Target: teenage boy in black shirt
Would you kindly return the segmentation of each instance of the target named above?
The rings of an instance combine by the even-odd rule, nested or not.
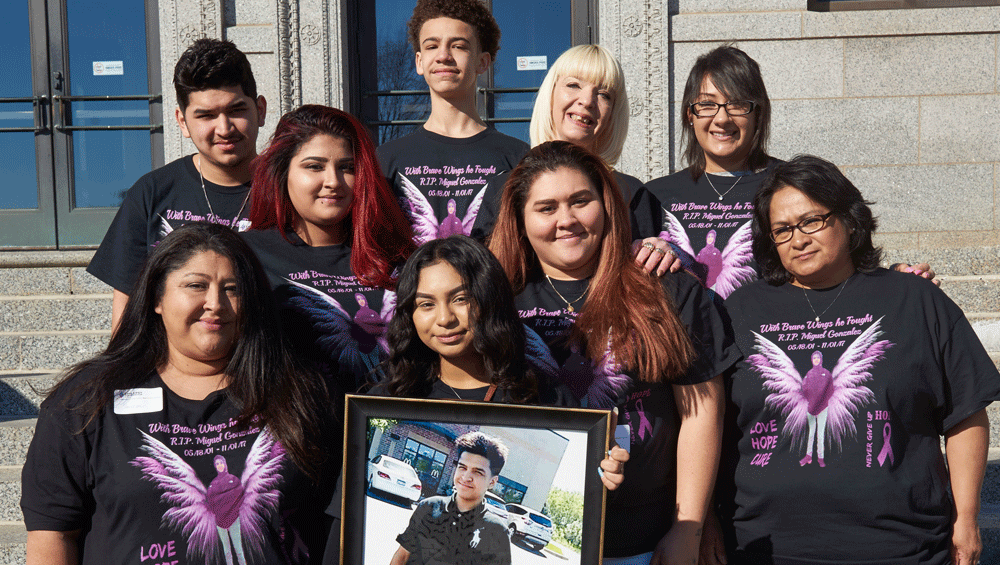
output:
[[[413,133],[378,147],[378,156],[386,177],[411,217],[418,243],[457,233],[470,234],[490,177],[513,168],[528,149],[527,143],[488,128],[476,111],[477,77],[489,69],[499,48],[500,30],[489,9],[480,0],[419,0],[408,23],[408,38],[415,52],[416,72],[425,78],[430,91],[431,112],[426,122]]]
[[[246,57],[232,42],[212,39],[199,39],[182,54],[175,67],[173,79],[178,105],[174,115],[184,136],[192,140],[198,152],[181,158],[141,177],[127,192],[116,216],[87,270],[94,276],[113,287],[112,329],[116,328],[138,273],[149,251],[168,233],[178,226],[195,221],[206,221],[226,225],[242,232],[249,227],[250,163],[255,156],[257,135],[266,113],[266,100],[258,95],[252,70]]]
[[[506,525],[500,518],[486,510],[484,496],[488,489],[495,485],[508,454],[508,448],[498,440],[479,432],[469,432],[456,439],[457,459],[453,480],[454,495],[430,497],[421,501],[411,516],[407,529],[396,538],[400,544],[389,565],[430,565],[434,564],[489,565],[511,565],[510,544],[506,531]]]

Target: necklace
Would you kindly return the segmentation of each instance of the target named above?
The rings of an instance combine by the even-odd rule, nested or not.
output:
[[[446,382],[439,376],[439,380],[448,387],[459,400],[462,400],[462,398],[453,387]]]
[[[562,300],[566,303],[566,307],[569,313],[575,312],[573,305],[575,303],[582,299],[586,294],[586,290],[577,298],[572,301],[567,300],[562,294],[558,291],[549,275],[545,275],[550,285],[553,290],[559,297]]]
[[[724,196],[728,194],[742,179],[739,175],[736,180],[733,184],[727,191],[723,193],[719,193],[711,179],[709,174],[706,171],[705,177],[708,181],[710,185],[713,190],[718,196],[719,201],[723,200]]]
[[[817,314],[809,298],[805,288],[802,288],[803,293],[811,309],[815,316],[814,321],[819,322],[822,315],[824,315],[836,301],[846,287],[848,282],[853,276],[853,273],[852,276],[845,280],[833,301],[828,306],[823,312]]]
[[[205,182],[201,169],[202,161],[200,153],[197,158],[199,159],[197,168],[199,173],[200,181],[203,194],[209,209],[211,216],[218,217],[214,212],[210,201],[208,197]],[[242,213],[250,195],[250,190],[248,190],[247,194],[236,215],[232,219],[229,227],[235,230],[237,225],[237,222]]]

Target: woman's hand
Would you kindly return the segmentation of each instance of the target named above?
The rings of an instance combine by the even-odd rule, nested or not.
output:
[[[616,445],[609,450],[607,456],[600,462],[600,469],[604,472],[600,473],[602,482],[608,490],[614,490],[624,482],[624,466],[629,458],[629,452]]]
[[[921,263],[913,265],[905,263],[898,263],[893,266],[894,270],[901,272],[911,273],[926,279],[931,280],[935,285],[940,286],[940,281],[935,279],[935,273],[928,263]]]
[[[958,517],[953,524],[953,532],[951,540],[952,565],[977,565],[982,549],[982,545],[978,523],[975,518],[964,518]]]
[[[655,237],[650,237],[643,240],[635,240],[632,245],[632,249],[635,256],[636,263],[647,273],[654,273],[658,276],[662,276],[667,272],[677,272],[681,267],[681,262],[665,240]]]
[[[697,565],[698,561],[702,530],[702,524],[691,521],[681,521],[675,523],[657,545],[649,565]]]
[[[699,565],[726,565],[727,561],[721,528],[717,515],[714,509],[710,508],[706,516],[700,547]]]
[[[980,509],[980,498],[986,463],[989,441],[989,420],[984,408],[963,420],[945,432],[946,455],[953,498],[954,510],[953,530],[951,543],[952,561],[953,565],[976,565],[983,549],[977,522]]]
[[[611,442],[611,449],[607,452],[607,456],[601,461],[598,471],[602,481],[608,490],[614,490],[624,482],[624,467],[629,458],[628,451],[616,445],[615,441],[612,437]],[[610,417],[610,428],[613,432],[617,427],[618,408],[617,407],[612,410]]]

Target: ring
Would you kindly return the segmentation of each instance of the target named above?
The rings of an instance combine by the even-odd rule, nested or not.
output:
[[[652,252],[653,251],[657,250],[656,246],[653,243],[649,242],[643,242],[641,246],[647,249]]]
[[[665,255],[667,254],[667,251],[663,249],[658,247],[654,247],[653,251],[660,253],[660,254]]]

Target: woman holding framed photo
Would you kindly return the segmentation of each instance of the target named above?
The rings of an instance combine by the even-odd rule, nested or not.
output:
[[[552,363],[535,365],[570,388],[585,407],[618,408],[621,443],[631,451],[623,485],[608,497],[604,554],[607,562],[684,563],[697,559],[701,531],[718,463],[722,421],[723,388],[720,374],[738,360],[725,314],[693,276],[671,273],[659,280],[642,272],[631,257],[628,212],[610,170],[599,157],[572,143],[554,140],[534,147],[511,174],[506,185],[490,246],[513,284],[519,316],[550,346]]]

